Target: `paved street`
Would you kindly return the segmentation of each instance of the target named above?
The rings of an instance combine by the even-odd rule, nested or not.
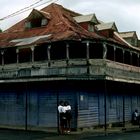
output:
[[[82,140],[94,140],[92,139],[97,140],[140,140],[140,132],[131,132],[127,133],[119,134],[114,134],[106,136],[89,136],[79,139]]]
[[[54,133],[48,132],[50,133],[45,132],[33,131],[29,131],[13,130],[2,130],[1,128],[0,133],[0,140],[94,140],[92,139],[97,140],[140,140],[140,132],[119,133],[115,134],[110,134],[106,136],[102,135],[98,136],[95,136],[95,133],[73,133],[69,135],[64,135],[58,136],[57,133],[53,132]]]

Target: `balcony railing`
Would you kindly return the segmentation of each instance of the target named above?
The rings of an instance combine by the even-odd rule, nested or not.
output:
[[[105,79],[122,81],[129,82],[140,82],[140,68],[138,67],[128,65],[108,60],[102,59],[91,59],[87,61],[86,59],[74,59],[68,61],[64,60],[54,61],[47,62],[47,61],[40,62],[28,63],[12,64],[8,65],[0,66],[0,80],[4,82],[9,79],[15,82],[19,80],[26,79],[26,80],[31,79],[35,80],[34,79],[38,80],[44,78],[51,78],[51,77],[60,79],[59,78],[61,77],[69,79],[96,79]],[[50,65],[47,64],[50,63]]]

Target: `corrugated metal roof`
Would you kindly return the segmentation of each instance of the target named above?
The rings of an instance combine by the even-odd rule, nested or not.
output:
[[[114,22],[109,22],[111,23],[103,23],[96,25],[95,26],[98,31],[102,30],[113,29],[114,31],[118,31],[117,30],[116,26]]]
[[[132,31],[128,32],[121,32],[119,33],[122,38],[130,38],[134,36],[136,32],[135,31]]]
[[[80,14],[74,12],[67,9],[66,9],[60,5],[56,4],[53,3],[46,7],[41,10],[41,14],[44,14],[44,16],[50,16],[50,19],[47,25],[46,26],[28,29],[25,29],[25,23],[28,19],[28,17],[13,26],[7,30],[1,33],[0,34],[0,47],[9,47],[26,45],[33,44],[31,45],[36,45],[41,43],[57,41],[68,40],[96,39],[100,39],[112,41],[116,43],[123,44],[124,44],[122,40],[113,38],[110,39],[103,37],[100,36],[94,32],[89,32],[79,25],[73,17],[77,18],[77,20],[82,21],[90,21],[94,22],[98,21],[95,15],[96,14],[92,14],[83,16],[79,16]],[[114,28],[116,24],[106,24],[102,23],[101,25],[102,29],[106,28],[107,29]],[[36,15],[36,12],[40,12],[37,9],[35,12]],[[50,15],[49,14],[45,13],[50,13]],[[100,27],[100,24],[99,26],[96,27]]]
[[[19,39],[15,39],[10,41],[10,42],[15,43],[16,43],[15,46],[22,46],[31,44],[41,39],[46,39],[47,41],[48,37],[52,36],[50,35],[52,34],[48,35],[45,35],[32,37]]]
[[[76,20],[77,23],[87,22],[90,22],[99,23],[97,19],[95,14],[89,14],[87,15],[77,16],[73,18]]]
[[[25,22],[28,21],[28,17],[21,21],[16,24],[0,34],[0,47],[9,47],[13,44],[17,45],[16,46],[33,44],[38,43],[57,41],[64,40],[72,40],[91,39],[99,39],[103,38],[95,33],[91,33],[87,31],[78,24],[77,23],[73,18],[75,15],[75,17],[80,15],[71,11],[66,9],[60,5],[52,3],[48,6],[42,9],[41,12],[37,10],[33,10],[29,15],[29,19],[32,19],[32,17],[36,17],[37,16],[33,14],[37,14],[38,17],[38,15],[43,14],[51,17],[47,25],[42,27],[33,28],[27,29],[25,27]],[[44,40],[44,35],[47,38],[45,39]],[[47,36],[51,34],[51,36]],[[50,14],[45,14],[48,13]]]

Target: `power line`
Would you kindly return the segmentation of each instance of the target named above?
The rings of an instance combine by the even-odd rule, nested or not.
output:
[[[15,15],[16,14],[17,14],[22,11],[27,9],[37,4],[42,1],[44,0],[40,0],[26,7],[15,12],[11,14],[9,14],[9,15],[2,18],[0,20],[3,20],[10,17]]]
[[[39,3],[44,1],[45,0],[40,0],[28,6],[13,13],[0,19],[0,21],[7,19],[11,17],[13,17],[20,14],[32,9],[43,5],[47,3],[57,2],[59,0],[49,0],[43,3],[39,4]],[[38,4],[40,5],[37,5]]]

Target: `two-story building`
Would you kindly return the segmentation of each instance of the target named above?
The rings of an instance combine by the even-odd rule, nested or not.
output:
[[[102,125],[106,128],[108,124],[114,124],[118,123],[123,124],[130,121],[132,112],[136,109],[140,110],[140,96],[139,92],[140,82],[140,49],[130,44],[119,34],[115,23],[103,23],[96,18],[95,14],[87,15],[76,13],[61,6],[54,3],[40,10],[33,9],[29,16],[0,34],[0,116],[0,126],[4,127],[32,129],[37,128],[57,128],[59,123],[57,107],[60,100],[68,100],[72,108],[72,128],[77,129],[77,128],[92,127]]]

